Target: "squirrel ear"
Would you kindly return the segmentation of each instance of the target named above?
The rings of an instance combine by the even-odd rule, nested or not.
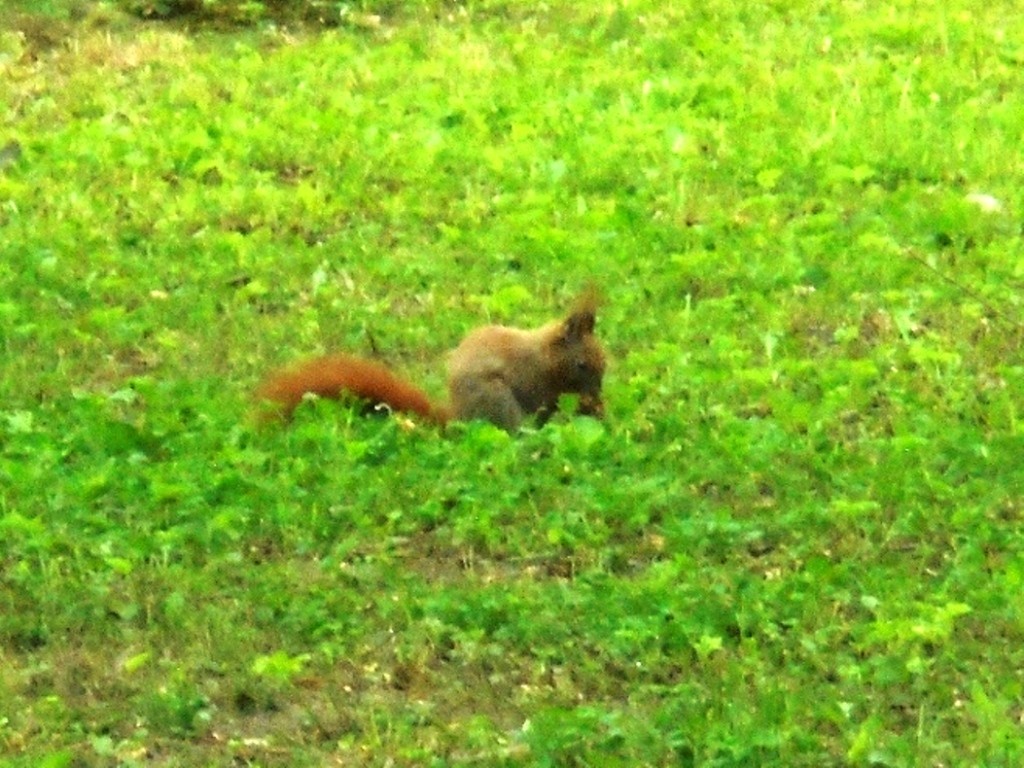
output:
[[[585,310],[576,310],[565,320],[563,334],[565,339],[569,341],[577,341],[588,335],[593,334],[596,319],[593,311]]]
[[[589,286],[577,299],[569,316],[564,323],[564,335],[566,339],[575,341],[593,333],[595,328],[597,307],[600,302],[600,296],[596,288]]]

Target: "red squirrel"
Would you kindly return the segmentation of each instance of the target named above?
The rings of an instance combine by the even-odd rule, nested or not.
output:
[[[434,404],[424,392],[379,363],[344,354],[312,359],[271,374],[257,390],[257,398],[270,403],[277,414],[287,419],[307,394],[336,399],[347,394],[400,413],[414,414],[442,426],[450,420],[484,419],[509,432],[515,432],[528,416],[535,415],[541,425],[557,410],[559,397],[566,393],[579,395],[579,413],[600,417],[603,413],[601,391],[605,362],[603,350],[594,333],[597,299],[593,291],[579,298],[567,317],[530,330],[494,325],[474,329],[451,354],[448,363],[450,405]]]

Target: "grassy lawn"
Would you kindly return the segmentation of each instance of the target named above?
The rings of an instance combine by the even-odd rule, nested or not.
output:
[[[1013,1],[760,2],[744,1],[309,3],[331,23],[300,27],[254,3],[206,3],[212,22],[142,20],[109,4],[11,2],[0,15],[0,766],[338,765],[745,766],[1015,766],[1024,764],[1024,160],[1024,18]],[[252,419],[251,390],[271,367],[338,349],[380,358],[441,397],[445,355],[471,327],[493,322],[532,327],[559,315],[588,282],[605,294],[597,330],[610,352],[605,421],[564,417],[512,438],[484,424],[460,425],[444,434],[326,403],[305,405],[290,428],[259,428]],[[124,1],[130,11],[174,5]]]

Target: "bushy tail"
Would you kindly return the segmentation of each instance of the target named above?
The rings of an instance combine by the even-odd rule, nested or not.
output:
[[[348,355],[334,355],[309,360],[271,374],[256,391],[256,397],[272,406],[263,415],[288,419],[307,393],[326,398],[337,399],[347,395],[362,399],[373,405],[384,405],[396,412],[414,414],[441,425],[449,419],[446,409],[434,405],[423,391],[399,377],[379,363]]]

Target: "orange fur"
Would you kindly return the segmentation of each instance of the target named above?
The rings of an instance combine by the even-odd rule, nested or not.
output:
[[[594,334],[597,298],[593,290],[581,296],[567,318],[530,330],[490,325],[473,330],[450,355],[448,385],[452,408],[434,405],[424,392],[378,363],[344,354],[314,359],[272,374],[257,391],[257,397],[276,406],[276,412],[287,419],[308,393],[332,399],[348,394],[375,404],[383,404],[395,412],[414,414],[442,425],[452,418],[462,420],[485,419],[508,431],[516,431],[526,417],[535,416],[541,424],[556,411],[561,394],[578,394],[580,413],[601,417],[603,410],[601,388],[605,364],[603,351]]]
[[[394,374],[381,364],[353,356],[339,354],[305,361],[295,366],[272,374],[257,390],[257,398],[274,404],[279,415],[287,419],[308,393],[324,398],[337,399],[347,394],[377,404],[384,404],[394,411],[415,414],[442,425],[448,418],[444,409],[435,407],[424,392]]]

